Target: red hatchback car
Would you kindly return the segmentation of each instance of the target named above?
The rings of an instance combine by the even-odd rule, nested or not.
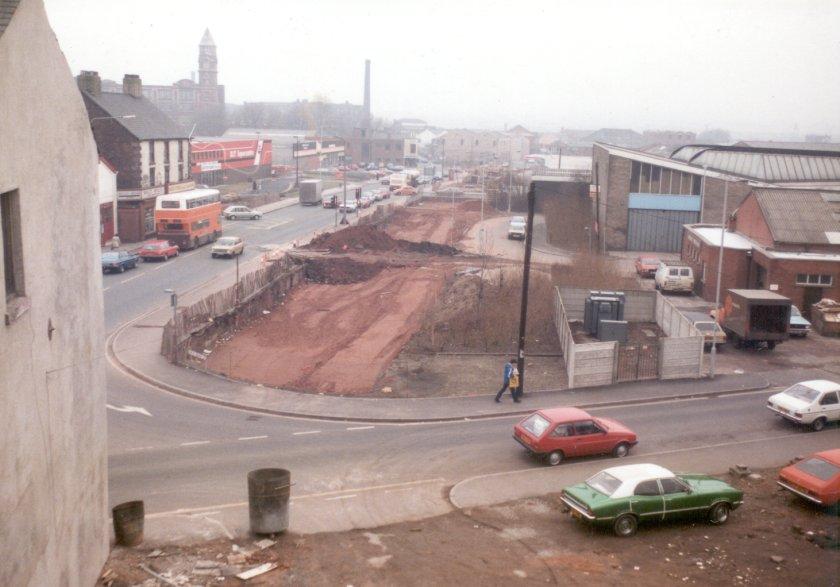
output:
[[[141,248],[138,255],[145,261],[152,260],[152,259],[165,261],[169,258],[178,256],[179,252],[178,246],[172,244],[168,241],[164,240],[156,240],[145,243]]]
[[[814,454],[791,465],[784,468],[780,471],[778,484],[782,487],[795,494],[818,505],[826,507],[834,506],[840,503],[840,449],[833,449]]]
[[[539,410],[514,426],[514,438],[531,453],[543,457],[548,464],[554,466],[559,464],[566,458],[610,453],[617,457],[627,456],[631,447],[637,444],[637,437],[635,433],[617,421],[607,418],[596,418],[581,409],[570,407]]]
[[[659,265],[660,261],[658,258],[654,257],[641,256],[636,258],[635,263],[635,270],[639,276],[644,277],[653,278]]]

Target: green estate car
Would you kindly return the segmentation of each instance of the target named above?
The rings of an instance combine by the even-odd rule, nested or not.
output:
[[[743,503],[743,492],[715,478],[703,475],[677,475],[660,466],[652,464],[635,464],[606,469],[592,476],[584,483],[567,487],[562,491],[561,499],[570,510],[572,516],[594,524],[611,525],[616,535],[626,538],[635,534],[639,521],[651,520],[658,521],[674,519],[689,515],[705,515],[712,524],[721,524],[727,521],[731,510],[735,509]]]

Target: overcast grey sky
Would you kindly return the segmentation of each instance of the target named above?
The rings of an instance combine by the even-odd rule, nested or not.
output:
[[[819,132],[840,135],[840,0],[713,0],[695,1],[521,0],[517,2],[456,0],[143,0],[45,0],[49,17],[74,74],[81,69],[98,70],[103,77],[121,80],[123,73],[138,73],[146,83],[171,83],[197,70],[197,45],[207,26],[218,45],[219,77],[231,102],[327,97],[334,102],[362,102],[364,58],[372,59],[372,102],[374,114],[388,118],[415,116],[437,125],[498,128],[519,123],[534,129],[619,127],[699,130],[720,126],[742,134],[800,134]]]

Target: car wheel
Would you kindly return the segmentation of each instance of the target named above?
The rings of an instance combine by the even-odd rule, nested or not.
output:
[[[635,516],[631,514],[623,514],[616,519],[613,526],[614,533],[618,536],[624,538],[633,536],[636,532],[637,528],[637,520]]]
[[[118,270],[120,273],[124,273],[126,270],[126,269],[124,265],[120,265]]]
[[[218,257],[217,256],[215,253],[211,253],[211,257],[214,258]]]
[[[253,217],[252,215],[252,220],[258,220],[259,218],[259,216],[258,215],[254,215]]]
[[[562,451],[555,451],[548,454],[546,458],[547,464],[551,466],[556,466],[560,464],[564,459],[564,455]]]
[[[817,432],[823,430],[826,424],[826,418],[820,417],[813,421],[811,425],[812,431]]]
[[[660,288],[659,284],[655,283],[655,290],[659,291],[660,289]]]
[[[163,260],[165,263],[168,259],[168,257],[165,253],[163,256]]]
[[[613,456],[619,458],[625,457],[629,454],[630,448],[630,444],[623,442],[615,446],[612,452]]]
[[[730,505],[724,502],[720,502],[712,506],[709,511],[709,520],[712,524],[719,525],[724,523],[728,520],[730,511]]]

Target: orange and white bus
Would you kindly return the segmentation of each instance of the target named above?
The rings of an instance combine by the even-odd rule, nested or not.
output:
[[[181,250],[194,248],[218,239],[222,235],[221,217],[222,211],[219,191],[214,189],[195,189],[189,191],[159,196],[156,201],[155,214],[155,224],[157,237],[177,245]]]

